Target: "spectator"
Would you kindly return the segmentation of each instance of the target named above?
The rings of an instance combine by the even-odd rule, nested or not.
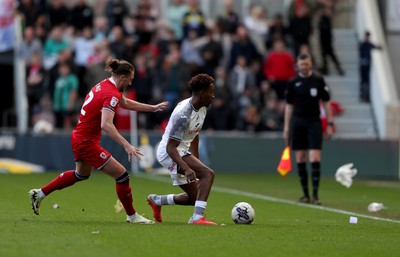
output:
[[[269,29],[266,11],[263,6],[259,5],[254,5],[250,7],[249,15],[244,19],[244,24],[248,31],[250,37],[254,43],[257,49],[260,54],[266,55],[265,40],[268,36],[268,29]]]
[[[28,104],[30,117],[32,116],[33,110],[36,104],[37,105],[45,90],[44,85],[44,70],[42,66],[42,61],[40,53],[33,53],[31,58],[31,62],[27,66],[27,70],[26,74],[27,76],[26,80],[27,90]],[[31,121],[31,119],[28,120]]]
[[[18,6],[18,11],[22,16],[22,21],[26,27],[32,27],[37,24],[36,23],[40,16],[43,15],[39,7],[34,4],[32,0],[22,0]]]
[[[111,53],[118,59],[132,59],[127,57],[131,56],[130,55],[130,54],[127,44],[126,45],[122,27],[118,26],[114,26],[116,27],[113,27],[109,35],[110,41],[109,48],[110,46]]]
[[[24,38],[20,48],[19,48],[18,52],[19,57],[24,60],[27,65],[31,64],[33,54],[37,54],[41,55],[42,53],[42,44],[40,40],[36,37],[33,27],[26,27],[24,33]]]
[[[47,72],[47,81],[48,81],[46,86],[49,92],[48,92],[51,97],[55,96],[54,95],[54,90],[56,81],[60,75],[59,72],[59,68],[60,64],[65,63],[69,64],[69,65],[74,73],[75,69],[75,66],[73,60],[73,54],[72,50],[68,48],[68,49],[63,50],[58,53],[56,62],[52,68]]]
[[[255,87],[255,79],[254,75],[252,71],[247,65],[247,61],[245,57],[240,55],[237,59],[237,63],[231,71],[229,75],[229,84],[233,102],[236,103],[244,92],[246,88]]]
[[[93,21],[94,17],[93,8],[88,5],[87,5],[85,0],[76,0],[75,6],[73,7],[71,11],[71,15],[72,17],[71,22],[75,29],[80,31],[82,30],[86,27],[88,27],[92,28],[93,26]]]
[[[195,30],[198,36],[201,37],[205,35],[206,26],[205,25],[205,21],[206,21],[205,17],[201,11],[198,6],[198,0],[187,0],[189,10],[184,14],[182,23],[183,31],[183,37],[184,39],[188,37],[189,35],[189,31],[194,30]]]
[[[360,76],[360,100],[364,102],[370,102],[370,71],[372,59],[371,56],[371,52],[373,49],[377,49],[381,50],[383,48],[380,46],[376,45],[371,42],[370,41],[370,32],[366,31],[364,35],[364,39],[359,45],[359,54]]]
[[[146,102],[146,103],[150,102],[150,101],[152,97],[152,78],[149,73],[148,69],[146,65],[147,62],[145,54],[139,54],[135,56],[134,61],[135,73],[135,77],[132,84],[135,90],[136,94],[136,100],[140,102]]]
[[[334,63],[339,74],[343,76],[344,72],[338,59],[335,53],[333,45],[332,24],[331,18],[332,14],[331,8],[325,7],[320,17],[318,25],[319,31],[319,40],[321,51],[323,63],[321,70],[322,74],[326,75],[329,74],[329,71],[327,59],[328,55]]]
[[[215,70],[219,65],[219,63],[223,56],[223,51],[221,43],[216,40],[214,34],[213,30],[208,30],[206,34],[207,36],[207,41],[205,44],[200,50],[201,55],[204,61],[204,72],[214,78]]]
[[[84,84],[87,86],[86,91],[90,91],[90,86],[88,85],[94,85],[100,81],[104,80],[105,79],[109,76],[109,74],[105,69],[105,61],[108,56],[110,56],[110,51],[107,45],[101,44],[97,44],[95,47],[95,51],[93,55],[89,57],[88,65],[85,72],[84,77]]]
[[[187,82],[190,78],[190,72],[188,67],[181,58],[181,52],[176,48],[172,48],[170,52],[164,59],[161,65],[159,82],[160,81],[164,99],[168,101],[170,104],[169,106],[171,107],[176,105],[178,100],[181,98],[182,92],[185,92],[187,87]]]
[[[279,107],[280,103],[277,100],[277,98],[271,97],[264,101],[264,105],[261,112],[261,120],[262,126],[265,130],[270,131],[280,131],[282,130],[283,120],[283,114]]]
[[[57,26],[66,25],[69,23],[70,19],[70,13],[69,11],[63,2],[63,0],[54,0],[50,2],[50,6],[48,8],[48,15],[50,24],[52,27]],[[72,20],[75,17],[71,17]]]
[[[235,129],[236,120],[235,117],[235,112],[232,107],[230,99],[230,95],[228,83],[226,76],[226,72],[223,67],[216,68],[214,85],[215,89],[215,97],[209,110],[205,122],[204,128],[210,130],[230,130]]]
[[[201,73],[204,63],[204,61],[202,57],[200,52],[200,48],[205,44],[204,40],[198,38],[197,30],[192,29],[188,32],[188,36],[183,41],[181,46],[182,58],[185,63],[189,66],[190,70],[191,76],[195,76],[197,74]]]
[[[137,13],[135,16],[135,27],[136,31],[135,32],[138,37],[138,39],[139,49],[140,47],[149,45],[151,40],[152,40],[156,27],[155,21],[156,21],[155,17],[152,16],[150,12],[151,8],[150,4],[149,4],[145,2],[141,2],[137,7]]]
[[[94,54],[95,50],[95,45],[96,43],[93,37],[92,31],[90,27],[85,27],[83,30],[82,35],[75,40],[74,48],[75,58],[74,63],[75,61],[77,75],[79,80],[79,95],[83,98],[87,93],[87,88],[89,86],[84,83],[84,76],[86,71],[86,67],[88,66],[89,57]]]
[[[259,132],[265,130],[262,121],[261,116],[257,107],[257,106],[251,104],[247,107],[244,120],[245,122],[244,129],[242,130],[249,132]]]
[[[55,83],[55,88],[53,100],[55,114],[56,116],[56,128],[68,128],[72,126],[71,120],[76,110],[77,99],[78,95],[78,79],[71,71],[71,67],[66,63],[61,63],[59,67],[59,72],[60,76]]]
[[[222,33],[226,33],[232,35],[234,35],[240,23],[240,19],[238,15],[234,10],[234,4],[233,0],[224,0],[224,13],[218,16],[217,19],[217,23],[220,28]]]
[[[292,40],[294,56],[298,56],[300,46],[303,44],[311,45],[309,43],[309,37],[311,36],[312,32],[311,16],[309,7],[304,4],[295,8],[294,16],[290,17],[289,28]]]
[[[181,40],[183,37],[183,29],[182,24],[184,15],[188,12],[188,7],[185,3],[185,0],[174,0],[168,7],[166,11],[166,14],[168,22],[170,27],[173,31],[177,40]]]
[[[125,2],[124,0],[108,0],[106,4],[105,11],[104,11],[106,18],[107,16],[108,24],[109,28],[112,28],[116,26],[122,27],[123,25],[123,20],[128,13],[128,7]]]
[[[275,15],[270,27],[268,36],[266,39],[266,47],[269,51],[273,46],[273,42],[278,39],[284,40],[285,44],[285,45],[289,45],[289,41],[288,37],[290,33],[288,27],[284,24],[283,15],[279,13]]]
[[[248,64],[252,63],[253,60],[261,58],[260,57],[260,55],[251,39],[249,38],[247,30],[243,25],[240,25],[237,29],[234,41],[231,48],[230,57],[230,62],[229,69],[231,69],[237,62],[238,57],[240,56],[244,56]]]
[[[50,37],[46,40],[44,48],[44,68],[47,70],[51,68],[56,62],[57,57],[58,53],[64,50],[69,47],[67,41],[63,39],[63,34],[61,27],[57,26],[56,26],[52,29]]]
[[[277,92],[278,97],[279,101],[284,101],[284,94],[288,80],[289,80],[295,76],[295,65],[294,60],[290,52],[288,52],[285,48],[284,42],[281,40],[277,40],[274,44],[274,49],[267,57],[264,63],[263,69],[264,71],[264,75],[271,83],[272,88]]]
[[[93,31],[94,37],[97,42],[102,41],[107,39],[108,30],[107,19],[103,16],[99,16],[94,19],[94,26]]]

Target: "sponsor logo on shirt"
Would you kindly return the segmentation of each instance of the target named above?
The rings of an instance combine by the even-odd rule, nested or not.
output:
[[[297,87],[301,86],[302,84],[301,80],[300,82],[296,82],[295,85]]]
[[[315,88],[311,88],[310,91],[311,96],[316,97],[317,95],[317,89]]]
[[[118,103],[118,99],[116,97],[112,97],[112,98],[110,103],[112,107],[115,107]]]

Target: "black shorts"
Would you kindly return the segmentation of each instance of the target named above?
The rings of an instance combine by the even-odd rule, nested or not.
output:
[[[293,116],[292,119],[290,131],[291,137],[291,148],[294,150],[322,149],[322,143],[323,137],[322,124],[320,118],[302,118]]]

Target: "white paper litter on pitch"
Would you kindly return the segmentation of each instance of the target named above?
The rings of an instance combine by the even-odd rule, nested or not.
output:
[[[371,212],[377,212],[383,209],[384,207],[383,203],[379,203],[373,202],[374,203],[370,203],[368,206],[368,211]]]
[[[357,173],[357,169],[353,168],[353,163],[348,163],[338,168],[338,169],[336,172],[335,177],[336,181],[340,183],[344,186],[348,188],[352,185],[353,180],[352,179]]]

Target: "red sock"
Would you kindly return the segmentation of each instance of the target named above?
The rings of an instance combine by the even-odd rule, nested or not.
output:
[[[70,186],[79,181],[75,176],[74,174],[74,170],[70,170],[62,173],[58,176],[52,181],[45,186],[41,188],[42,191],[46,196],[56,190],[60,190],[66,187]]]
[[[136,211],[133,206],[133,200],[131,188],[129,184],[129,182],[119,184],[118,182],[116,185],[116,190],[118,197],[125,209],[127,215],[132,215],[136,213]]]

